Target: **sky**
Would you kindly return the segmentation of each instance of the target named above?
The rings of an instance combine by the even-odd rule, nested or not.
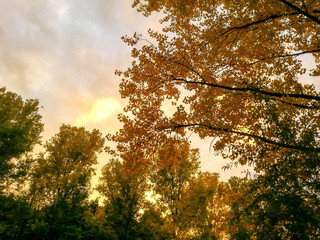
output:
[[[126,102],[119,95],[119,84],[121,79],[113,74],[116,69],[124,70],[130,66],[132,60],[130,56],[130,47],[121,41],[121,36],[131,35],[135,32],[145,35],[149,28],[160,30],[159,15],[146,18],[130,7],[133,0],[0,0],[0,87],[6,86],[7,90],[21,95],[24,99],[31,98],[38,98],[41,106],[40,113],[43,117],[45,128],[43,135],[43,141],[47,140],[59,131],[59,126],[64,123],[79,126],[84,126],[89,130],[97,128],[104,134],[116,132],[121,126],[116,116],[121,112]],[[210,152],[210,143],[212,139],[207,139],[202,142],[194,134],[191,138],[194,147],[200,147],[200,157],[202,170],[220,173],[223,181],[233,175],[245,176],[241,173],[246,167],[223,171],[222,167],[230,160],[224,160]],[[109,157],[103,154],[99,158],[98,170],[107,163]]]

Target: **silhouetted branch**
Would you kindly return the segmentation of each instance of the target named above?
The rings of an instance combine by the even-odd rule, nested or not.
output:
[[[306,11],[303,10],[297,6],[290,2],[285,0],[278,0],[281,2],[293,9],[295,10],[299,13],[305,16],[311,20],[319,24],[320,24],[320,19],[315,16],[310,14]]]
[[[180,128],[197,127],[201,127],[216,131],[222,132],[235,134],[248,137],[259,140],[263,141],[263,142],[278,146],[284,148],[298,150],[310,152],[320,152],[320,148],[306,147],[297,145],[293,145],[279,142],[257,135],[249,133],[239,131],[221,127],[217,127],[207,124],[197,123],[194,123],[190,124],[179,124],[166,128],[169,129],[171,128],[174,132],[174,130]]]

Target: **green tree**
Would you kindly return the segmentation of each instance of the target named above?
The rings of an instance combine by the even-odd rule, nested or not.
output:
[[[25,199],[21,198],[15,198],[11,196],[0,195],[0,239],[26,239],[28,234],[32,231],[29,227],[25,227],[25,223],[30,221],[33,217],[33,212],[29,204]]]
[[[153,203],[155,204],[149,204],[145,207],[144,212],[140,218],[139,217],[140,235],[141,239],[146,239],[144,240],[152,239],[157,240],[172,239],[171,236],[170,230],[165,227],[166,225],[166,220],[165,218],[157,206],[157,202]]]
[[[21,239],[26,230],[23,226],[25,222],[32,218],[32,210],[25,198],[25,185],[30,173],[32,166],[32,158],[28,155],[36,144],[40,142],[40,134],[44,128],[41,122],[41,117],[38,112],[39,108],[38,100],[31,99],[27,100],[23,100],[19,95],[8,91],[4,88],[0,88],[0,239]]]
[[[118,160],[111,159],[108,164],[103,167],[100,179],[100,183],[97,188],[99,192],[105,199],[104,204],[105,204],[106,220],[106,227],[111,227],[111,231],[113,232],[113,239],[119,239],[123,240],[134,239],[139,239],[141,234],[138,219],[141,214],[139,210],[143,209],[145,202],[145,194],[148,188],[144,166],[140,166],[140,168],[133,171],[127,168],[128,166]]]
[[[243,198],[252,198],[243,212],[243,217],[251,220],[251,224],[255,226],[254,236],[260,239],[315,239],[319,238],[319,207],[320,201],[319,194],[320,190],[319,185],[319,157],[317,152],[313,152],[294,149],[280,152],[274,156],[273,161],[265,161],[266,159],[262,162],[263,169],[251,183],[251,190],[246,192],[249,194]],[[270,121],[274,122],[275,129],[280,139],[296,144],[296,129],[297,123],[302,119],[291,119],[282,113],[274,113],[270,111]],[[310,145],[315,139],[316,134],[310,129],[308,132],[300,136],[300,144],[306,146]]]
[[[58,134],[53,137],[44,145],[45,149],[45,153],[40,153],[34,170],[32,186],[32,191],[33,197],[37,197],[37,203],[43,206],[51,205],[59,201],[81,203],[88,196],[90,188],[90,180],[95,171],[94,166],[97,162],[97,155],[101,150],[104,144],[104,140],[98,130],[94,130],[91,132],[87,131],[82,127],[73,127],[69,125],[62,125]]]
[[[39,210],[40,217],[35,227],[35,233],[40,237],[46,236],[47,239],[85,239],[83,228],[85,207],[85,203],[89,195],[91,178],[94,173],[94,166],[97,162],[97,155],[101,150],[104,144],[104,140],[98,130],[87,131],[82,127],[73,127],[69,125],[62,125],[59,132],[44,145],[46,152],[39,154],[34,170],[30,194],[30,201],[33,207]]]
[[[186,193],[190,187],[191,183],[197,172],[199,167],[199,154],[197,149],[191,149],[189,143],[181,140],[179,141],[175,139],[168,138],[157,151],[153,168],[150,178],[152,185],[152,191],[153,191],[157,201],[156,206],[165,217],[165,223],[162,227],[166,229],[170,234],[170,239],[175,239],[180,235],[184,234],[190,226],[184,225],[186,218],[189,218],[184,210],[187,199]]]
[[[256,232],[256,228],[252,222],[253,215],[252,208],[250,210],[247,208],[252,202],[256,193],[251,187],[251,185],[255,185],[253,180],[249,180],[246,178],[233,177],[228,180],[227,186],[231,191],[230,197],[232,195],[232,199],[229,203],[230,211],[232,215],[230,217],[228,222],[230,239],[235,240],[241,239],[246,240],[252,239]]]
[[[320,215],[319,208],[320,204],[319,191],[319,167],[313,168],[314,163],[310,157],[310,153],[305,157],[309,158],[303,167],[299,166],[301,164],[293,152],[292,155],[280,160],[276,163],[269,166],[264,175],[261,175],[252,182],[251,190],[248,194],[252,196],[252,200],[245,209],[245,214],[250,216],[251,222],[256,228],[254,235],[259,239],[319,239],[320,223]]]
[[[40,142],[40,134],[43,129],[43,125],[41,122],[41,117],[38,112],[39,108],[38,100],[30,99],[25,101],[18,95],[8,91],[4,88],[0,88],[0,193],[4,191],[8,192],[10,187],[22,176],[26,176],[28,172],[31,163],[28,157],[23,158],[21,155],[31,151],[35,145]]]
[[[227,204],[222,196],[223,195],[228,194],[218,181],[219,175],[215,173],[203,172],[198,172],[196,177],[193,178],[185,192],[181,203],[182,211],[181,215],[179,219],[178,226],[183,230],[184,234],[179,235],[177,239],[222,239],[227,229],[225,229],[226,223],[227,211],[223,208],[227,206]]]

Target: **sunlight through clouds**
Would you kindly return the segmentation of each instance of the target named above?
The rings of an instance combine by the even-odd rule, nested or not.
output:
[[[101,122],[107,119],[114,114],[119,113],[122,109],[122,105],[115,99],[111,97],[107,97],[109,98],[99,98],[97,99],[92,103],[90,111],[87,113],[82,114],[76,118],[75,123],[77,126],[81,126],[90,123],[96,123]]]

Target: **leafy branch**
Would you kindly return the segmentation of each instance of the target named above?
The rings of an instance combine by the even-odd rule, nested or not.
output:
[[[188,124],[179,124],[169,127],[164,128],[161,130],[168,129],[172,129],[172,132],[173,131],[180,128],[200,127],[207,128],[207,129],[226,133],[230,133],[248,137],[263,141],[263,142],[281,147],[283,148],[297,150],[309,152],[320,152],[320,148],[316,147],[306,147],[299,145],[295,145],[283,143],[276,141],[254,134],[244,132],[222,127],[216,127],[208,124],[198,123],[192,123]]]

